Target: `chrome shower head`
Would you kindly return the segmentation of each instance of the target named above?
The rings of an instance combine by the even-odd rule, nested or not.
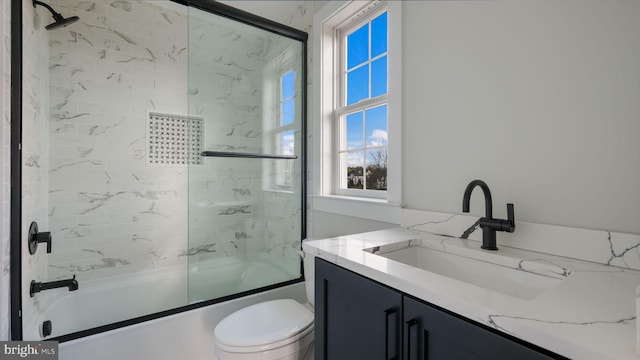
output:
[[[33,0],[33,5],[35,8],[38,4],[46,8],[51,12],[53,17],[55,21],[45,27],[46,30],[50,30],[62,27],[65,27],[79,20],[79,16],[74,16],[66,18],[56,11],[49,5],[37,0]]]

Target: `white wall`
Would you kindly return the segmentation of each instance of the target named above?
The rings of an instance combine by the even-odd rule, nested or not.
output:
[[[549,1],[524,0],[517,1],[403,1],[403,142],[403,201],[406,208],[456,213],[461,213],[462,196],[466,185],[475,178],[486,180],[492,191],[495,217],[506,217],[505,203],[514,202],[516,220],[635,233],[640,233],[640,142],[640,40],[640,0],[585,0]],[[484,215],[484,205],[480,190],[475,191],[472,201],[472,214]]]
[[[505,216],[505,202],[515,202],[516,218],[525,221],[640,233],[640,140],[640,40],[640,0],[600,1],[596,0],[544,1],[434,1],[405,3],[403,27],[404,45],[403,63],[404,125],[404,194],[407,208],[460,212],[464,186],[474,178],[484,179],[492,189],[496,216]],[[473,213],[484,213],[481,195],[472,200]]]
[[[309,215],[313,216],[314,230],[313,237],[316,239],[321,239],[351,234],[366,232],[398,227],[398,224],[376,221],[353,216],[337,215],[333,213],[315,210]]]

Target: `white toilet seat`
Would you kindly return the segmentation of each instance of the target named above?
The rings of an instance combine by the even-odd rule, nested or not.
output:
[[[237,353],[246,353],[263,352],[279,348],[300,340],[309,335],[313,330],[313,324],[314,314],[305,306],[292,299],[280,299],[260,303],[239,310],[223,319],[215,328],[215,344],[217,348],[226,352]]]

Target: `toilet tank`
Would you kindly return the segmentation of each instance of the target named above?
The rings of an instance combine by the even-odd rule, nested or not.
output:
[[[315,279],[315,270],[314,266],[315,262],[315,255],[305,252],[303,254],[303,262],[307,300],[311,305],[315,305],[314,289]]]

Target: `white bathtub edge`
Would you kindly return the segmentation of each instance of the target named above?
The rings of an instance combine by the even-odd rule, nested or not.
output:
[[[214,346],[213,330],[218,322],[231,313],[243,307],[256,303],[269,300],[283,298],[291,298],[303,303],[306,299],[304,283],[300,282],[295,284],[244,297],[156,319],[122,328],[62,343],[59,350],[60,360],[110,360],[114,359],[125,360],[143,360],[147,359],[162,360],[189,359],[214,359]]]

